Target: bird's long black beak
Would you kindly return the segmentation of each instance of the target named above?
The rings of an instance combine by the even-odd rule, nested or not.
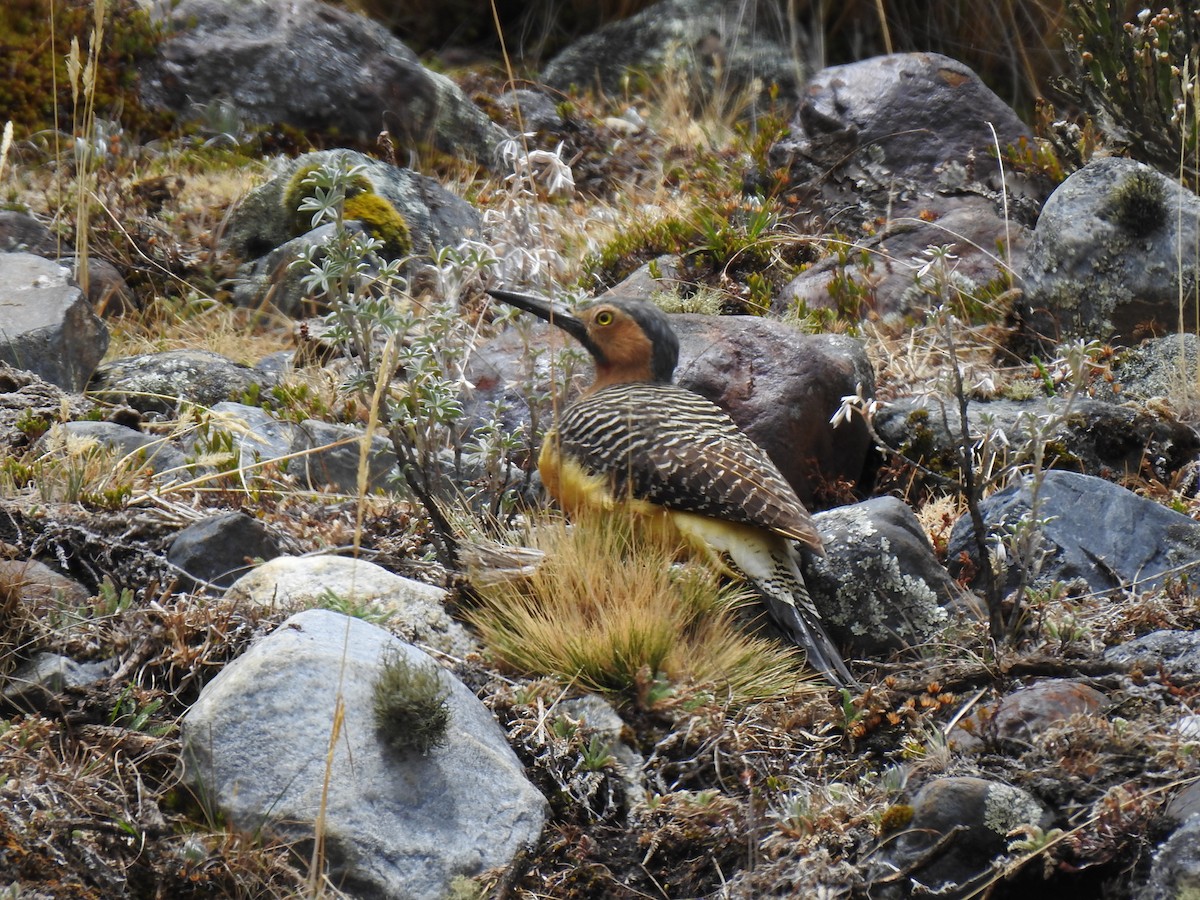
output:
[[[588,334],[585,323],[564,304],[532,295],[522,294],[499,290],[487,290],[488,294],[494,298],[530,313],[558,327],[576,339],[587,349],[594,354],[593,344]]]

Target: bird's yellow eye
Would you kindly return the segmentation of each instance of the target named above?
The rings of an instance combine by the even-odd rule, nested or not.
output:
[[[611,325],[614,319],[614,315],[611,311],[605,310],[597,313],[595,320],[596,323],[601,326],[606,326]]]

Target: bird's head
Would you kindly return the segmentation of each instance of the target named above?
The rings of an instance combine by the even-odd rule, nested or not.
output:
[[[596,366],[596,378],[593,389],[616,383],[637,382],[670,383],[678,359],[679,342],[666,314],[649,301],[627,299],[599,301],[573,311],[562,304],[529,295],[489,290],[491,296],[550,322],[578,340],[593,358]]]

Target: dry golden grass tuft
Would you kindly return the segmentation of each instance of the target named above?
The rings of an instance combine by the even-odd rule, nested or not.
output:
[[[498,661],[524,673],[555,675],[587,690],[639,693],[641,702],[653,702],[655,690],[645,690],[646,680],[692,691],[710,691],[739,702],[791,696],[823,689],[803,674],[800,655],[793,649],[745,633],[739,626],[736,608],[750,601],[747,592],[721,585],[715,568],[694,563],[675,565],[677,550],[634,535],[627,522],[610,514],[589,519],[572,528],[560,522],[541,525],[531,532],[531,542],[546,553],[543,563],[527,581],[510,581],[483,588],[481,603],[469,617]]]

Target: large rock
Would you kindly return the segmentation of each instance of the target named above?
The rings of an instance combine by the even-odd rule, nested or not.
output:
[[[862,480],[871,443],[865,429],[859,420],[834,426],[829,423],[845,395],[854,395],[860,386],[867,397],[874,394],[874,375],[861,342],[839,335],[806,335],[779,322],[756,317],[681,314],[670,317],[681,344],[675,382],[721,405],[744,431],[765,449],[804,502],[824,505],[844,499],[844,488]],[[529,345],[555,348],[572,345],[558,330],[542,324],[507,330],[476,352],[469,362],[466,377],[477,389],[468,400],[468,414],[481,422],[487,402],[502,400],[507,410],[502,423],[510,432],[529,425],[528,397],[545,392],[551,371],[546,354],[540,354],[530,370]],[[539,415],[550,416],[550,410],[539,410]]]
[[[298,170],[338,161],[363,167],[362,174],[374,192],[387,201],[404,219],[415,251],[423,253],[477,236],[481,229],[481,217],[467,202],[449,192],[432,178],[373,159],[355,151],[342,149],[308,153],[292,159],[278,158],[272,161],[272,178],[251,191],[232,212],[224,239],[225,245],[242,257],[255,258],[271,252],[299,234],[292,211],[285,208],[284,197],[290,182]]]
[[[816,514],[814,518],[826,550],[826,558],[810,557],[805,564],[805,581],[833,639],[856,655],[877,656],[926,642],[944,626],[950,617],[943,607],[956,599],[957,591],[945,569],[940,565],[914,513],[897,497],[881,497]]]
[[[1092,592],[1129,589],[1144,591],[1160,588],[1167,579],[1187,573],[1200,557],[1200,523],[1100,478],[1060,471],[1043,472],[1037,511],[1039,539],[1033,551],[1040,561],[1031,584],[1044,585],[1081,579]],[[1028,477],[984,500],[981,507],[988,534],[1001,534],[1030,519],[1032,483]],[[976,565],[973,530],[966,515],[953,527],[948,550],[951,571],[954,575],[963,553]],[[1020,561],[1009,557],[999,580],[1005,590],[1015,589],[1020,577]]]
[[[142,69],[142,99],[150,106],[193,114],[200,105],[221,101],[250,123],[271,126],[282,125],[340,135],[364,145],[374,143],[382,129],[404,148],[416,149],[430,143],[454,157],[471,157],[488,164],[506,133],[487,118],[448,78],[423,68],[415,54],[377,22],[316,0],[183,0],[170,10],[170,36],[159,46],[157,57]]]
[[[111,360],[96,370],[89,386],[89,391],[109,403],[123,403],[142,412],[162,416],[171,416],[177,414],[181,401],[208,407],[246,392],[255,384],[261,386],[264,379],[252,369],[211,351],[203,350],[173,350]]]
[[[846,202],[861,203],[864,211],[893,215],[913,215],[939,191],[970,191],[992,196],[999,186],[998,164],[993,150],[996,139],[1002,148],[1033,136],[1017,115],[964,64],[935,53],[913,53],[878,57],[822,70],[808,82],[788,136],[772,147],[769,160],[774,167],[789,166],[796,186],[814,189],[830,209],[844,209]]]
[[[321,609],[298,613],[222,671],[204,690],[181,724],[185,781],[236,829],[253,834],[263,829],[297,840],[311,839],[318,818],[323,823],[327,865],[332,881],[351,895],[426,900],[445,898],[452,879],[507,865],[522,848],[538,839],[546,814],[546,801],[528,781],[502,730],[474,694],[447,671],[439,675],[449,692],[450,724],[446,744],[425,754],[394,751],[377,729],[372,713],[374,684],[386,654],[399,653],[414,666],[434,665],[426,654],[365,622]]]
[[[1194,322],[1195,309],[1193,289],[1200,275],[1194,249],[1200,241],[1200,199],[1175,181],[1134,160],[1109,157],[1095,160],[1070,176],[1047,200],[1037,224],[1022,274],[1026,298],[1026,325],[1034,334],[1056,339],[1065,336],[1108,339],[1131,343],[1142,337],[1175,330],[1180,320],[1180,278],[1183,284],[1184,323]]]
[[[0,309],[4,310],[0,327],[0,360],[16,368],[24,369],[70,392],[83,391],[108,346],[108,330],[72,279],[69,271],[56,263],[28,253],[0,253]]]
[[[302,557],[280,556],[258,566],[235,582],[226,593],[227,597],[266,608],[290,610],[315,607],[358,611],[361,617],[381,622],[408,642],[461,658],[479,648],[468,632],[446,612],[449,596],[444,589],[400,576],[368,561],[346,557],[318,555]]]
[[[1011,282],[1011,267],[1022,258],[1029,230],[1046,187],[1025,182],[1010,171],[1002,178],[995,150],[1033,137],[1017,115],[964,64],[932,52],[879,57],[823,70],[808,83],[788,135],[769,150],[772,167],[789,169],[793,189],[848,237],[849,243],[795,278],[775,301],[780,308],[801,302],[810,308],[832,307],[849,316],[901,316],[948,300],[931,296],[933,278],[915,284],[927,246],[953,245],[953,287],[971,297]]]
[[[620,94],[623,80],[632,72],[652,79],[666,74],[679,84],[679,89],[700,104],[715,97],[741,103],[748,97],[766,101],[775,85],[781,98],[793,98],[807,73],[783,33],[784,22],[776,3],[755,0],[663,0],[628,18],[610,23],[570,45],[546,66],[541,80],[559,90],[598,88],[609,94]]]

